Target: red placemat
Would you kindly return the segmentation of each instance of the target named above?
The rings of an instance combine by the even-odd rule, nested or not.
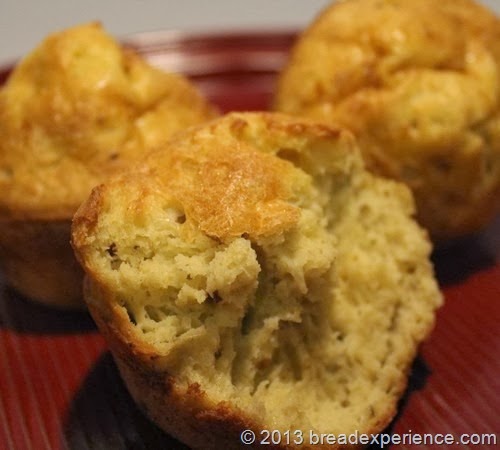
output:
[[[186,448],[164,434],[138,411],[122,384],[106,346],[89,316],[83,312],[63,312],[32,303],[11,291],[0,279],[0,449],[181,449]],[[500,448],[500,219],[481,233],[437,249],[433,257],[438,278],[445,294],[446,304],[439,312],[436,327],[414,364],[407,392],[401,403],[398,416],[387,432],[413,442],[416,436],[451,435],[456,448]],[[171,32],[143,34],[126,41],[160,68],[186,73],[222,111],[267,109],[277,72],[282,66],[295,35],[292,31],[264,31],[194,35]],[[403,444],[392,444],[391,449],[446,447],[435,444]],[[7,69],[0,73],[0,82],[6,79]],[[499,445],[493,444],[493,433]]]

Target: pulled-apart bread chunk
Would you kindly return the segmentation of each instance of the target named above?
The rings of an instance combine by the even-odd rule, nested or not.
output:
[[[404,185],[374,176],[365,170],[352,136],[345,131],[275,113],[233,113],[204,125],[189,129],[160,150],[150,154],[138,170],[123,174],[96,188],[74,217],[72,240],[78,258],[87,273],[86,300],[92,315],[109,343],[121,373],[134,399],[160,427],[190,446],[198,449],[246,448],[240,441],[241,430],[313,430],[319,433],[377,432],[387,425],[396,413],[397,403],[406,386],[408,371],[420,342],[430,333],[441,298],[429,260],[430,246],[426,234],[411,217],[415,209],[410,192]],[[296,448],[283,442],[278,448]]]
[[[323,11],[298,39],[280,76],[274,102],[275,110],[348,127],[356,136],[368,168],[377,174],[405,182],[413,191],[417,206],[418,218],[436,240],[450,239],[481,230],[500,210],[500,20],[490,11],[471,0],[349,0],[334,3]]]
[[[0,263],[10,284],[29,297],[54,305],[67,306],[82,304],[81,274],[69,244],[71,220],[77,208],[94,187],[109,176],[139,159],[145,152],[159,145],[183,128],[213,118],[216,112],[190,83],[180,75],[165,73],[147,64],[141,57],[123,47],[104,31],[98,23],[90,23],[52,34],[16,66],[0,93]]]

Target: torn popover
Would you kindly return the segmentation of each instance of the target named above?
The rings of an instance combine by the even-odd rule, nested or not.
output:
[[[188,130],[148,156],[138,169],[114,177],[96,188],[75,214],[72,231],[72,245],[86,273],[85,297],[89,310],[108,342],[125,383],[138,405],[164,430],[194,449],[249,448],[240,441],[240,433],[247,428],[259,435],[262,429],[304,432],[302,445],[283,442],[275,448],[308,448],[309,429],[319,433],[379,433],[394,417],[417,349],[433,327],[435,312],[442,300],[429,259],[431,248],[426,232],[413,220],[414,206],[410,191],[402,184],[375,176],[366,171],[352,134],[340,129],[275,113],[234,113]],[[313,448],[338,448],[327,445]]]

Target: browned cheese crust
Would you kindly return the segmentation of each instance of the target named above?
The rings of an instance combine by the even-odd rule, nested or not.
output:
[[[434,311],[442,302],[429,261],[430,245],[426,235],[412,219],[413,199],[404,185],[374,177],[364,170],[353,136],[343,130],[275,113],[234,113],[199,127],[191,128],[148,157],[138,169],[115,177],[95,189],[78,211],[73,221],[72,244],[87,276],[85,297],[90,311],[109,344],[122,375],[135,401],[160,427],[194,449],[244,448],[239,438],[242,430],[303,430],[306,440],[302,446],[284,442],[274,448],[341,448],[337,446],[307,446],[308,429],[320,433],[374,433],[383,429],[393,418],[419,344],[429,334],[434,322]]]
[[[133,163],[147,151],[159,145],[181,129],[214,117],[216,113],[188,81],[179,75],[164,73],[150,66],[139,56],[121,46],[95,22],[64,30],[49,36],[16,66],[0,94],[0,262],[5,268],[7,280],[27,296],[55,304],[77,304],[81,298],[81,280],[76,272],[68,279],[66,267],[76,266],[69,244],[69,230],[72,216],[80,204],[89,194],[92,188],[114,173]],[[53,253],[45,251],[45,241],[56,229],[61,230],[58,240],[65,241],[65,249],[61,252],[56,248]],[[57,278],[66,287],[58,293]]]
[[[494,14],[471,0],[347,0],[333,4],[322,12],[299,38],[281,75],[274,102],[274,109],[345,126],[356,134],[369,169],[378,174],[406,182],[415,194],[419,219],[435,239],[442,240],[456,237],[479,230],[493,218],[500,207],[500,22]]]

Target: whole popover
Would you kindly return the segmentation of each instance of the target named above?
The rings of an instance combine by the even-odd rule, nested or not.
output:
[[[500,21],[492,12],[470,0],[347,0],[332,4],[301,34],[280,77],[274,101],[274,109],[345,126],[356,134],[368,168],[378,174],[403,181],[411,188],[416,198],[418,218],[436,240],[447,240],[478,231],[488,223],[499,210],[500,204]]]

